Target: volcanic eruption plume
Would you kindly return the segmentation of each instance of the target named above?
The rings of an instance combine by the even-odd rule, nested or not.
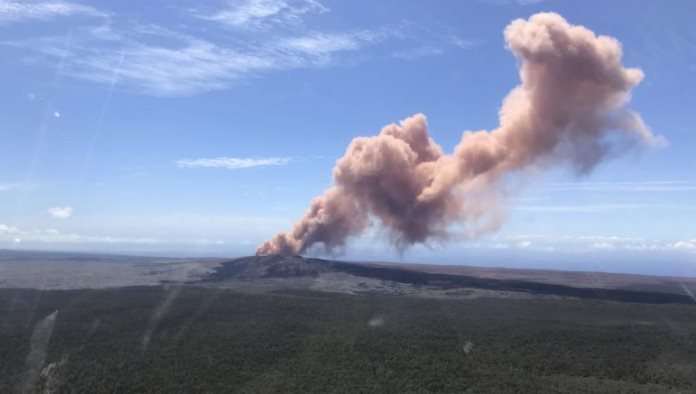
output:
[[[491,131],[466,131],[452,154],[446,154],[429,136],[425,116],[419,114],[383,128],[378,136],[355,138],[333,170],[334,185],[312,201],[309,209],[291,231],[278,234],[258,247],[256,254],[299,254],[315,244],[322,244],[327,251],[344,245],[348,237],[363,232],[375,218],[388,232],[398,248],[431,240],[452,238],[450,228],[455,223],[465,223],[468,236],[496,229],[498,224],[496,212],[500,211],[503,183],[507,178],[525,177],[534,172],[559,165],[569,165],[580,173],[587,173],[608,156],[635,146],[659,144],[662,139],[652,134],[638,114],[626,108],[631,90],[644,78],[641,69],[623,68],[621,44],[614,38],[596,35],[582,26],[573,26],[556,13],[539,13],[526,20],[518,19],[509,24],[504,31],[507,46],[517,58],[521,83],[506,96],[499,111],[500,127]]]

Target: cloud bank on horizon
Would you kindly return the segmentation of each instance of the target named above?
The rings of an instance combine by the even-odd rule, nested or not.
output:
[[[355,138],[333,170],[334,185],[312,201],[309,209],[289,232],[282,232],[257,247],[256,254],[298,254],[320,245],[328,252],[344,247],[349,237],[361,233],[370,227],[373,217],[389,232],[392,243],[399,249],[428,241],[468,238],[496,230],[501,225],[504,208],[504,188],[508,180],[519,182],[536,173],[555,166],[569,165],[579,174],[586,174],[607,158],[636,147],[663,145],[665,140],[651,132],[638,114],[627,108],[632,90],[644,78],[641,69],[623,67],[621,44],[612,37],[597,35],[585,27],[571,25],[557,13],[538,13],[526,20],[518,19],[508,24],[504,33],[506,44],[518,60],[521,83],[506,96],[499,112],[500,127],[491,131],[466,131],[451,155],[445,154],[442,149],[429,135],[425,115],[419,114],[383,128],[379,136]],[[467,227],[463,234],[453,234],[451,226],[462,222]]]

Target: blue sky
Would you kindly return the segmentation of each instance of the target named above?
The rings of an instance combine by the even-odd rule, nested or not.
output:
[[[331,168],[353,137],[377,134],[382,126],[420,112],[427,115],[433,137],[448,152],[455,146],[464,130],[495,129],[501,100],[519,81],[515,60],[504,44],[502,31],[509,22],[542,11],[556,11],[570,21],[622,41],[625,66],[641,68],[647,77],[634,92],[631,107],[639,112],[653,131],[669,140],[668,146],[630,154],[607,161],[590,175],[579,179],[564,167],[525,182],[512,197],[505,223],[497,233],[476,240],[416,246],[402,256],[391,248],[377,229],[351,241],[342,258],[373,259],[696,275],[696,139],[693,128],[696,123],[696,29],[691,21],[696,7],[691,1],[437,1],[337,1],[325,0],[86,2],[56,0],[0,1],[0,222],[0,248],[52,249],[183,255],[246,255],[277,231],[289,229],[314,197],[331,184]]]

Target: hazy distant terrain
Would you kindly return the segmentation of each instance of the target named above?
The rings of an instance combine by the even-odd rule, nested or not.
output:
[[[221,259],[200,259],[192,260],[186,259],[139,257],[112,255],[80,254],[55,252],[0,251],[0,287],[11,288],[64,289],[102,288],[145,285],[157,285],[165,281],[184,282],[210,273],[214,267],[220,264]]]
[[[180,259],[53,253],[3,252],[0,261],[0,392],[105,392],[374,393],[466,392],[595,393],[696,393],[696,303],[691,294],[696,287],[695,279],[591,273],[378,263],[353,263],[296,257],[267,256],[232,259]]]
[[[356,294],[402,295],[455,298],[496,297],[572,297],[655,303],[696,303],[696,279],[586,272],[574,272],[414,264],[400,264],[332,261],[312,258],[273,256],[256,256],[231,259],[186,259],[36,252],[0,251],[0,287],[11,288],[64,289],[91,289],[171,283],[222,288],[249,293],[264,293],[283,289],[312,290]]]

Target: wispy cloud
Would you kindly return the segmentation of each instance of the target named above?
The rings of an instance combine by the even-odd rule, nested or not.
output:
[[[461,49],[469,49],[477,47],[483,44],[483,40],[477,39],[466,39],[461,37],[455,36],[450,36],[447,41],[448,41],[453,45]]]
[[[36,189],[38,186],[37,184],[29,182],[0,182],[0,192],[19,191],[27,191]]]
[[[114,74],[117,74],[119,83],[128,86],[134,91],[155,96],[182,96],[226,88],[245,75],[275,67],[274,59],[223,48],[206,41],[191,41],[171,48],[127,41],[121,52],[96,49],[87,47],[77,48],[72,51],[78,59],[70,60],[65,72],[75,77],[102,83],[109,83],[114,80]]]
[[[525,6],[537,4],[544,2],[549,0],[480,0],[478,1],[485,4],[498,5],[516,5]]]
[[[303,15],[313,13],[320,13],[328,11],[328,8],[323,5],[318,1],[314,0],[244,0],[240,1],[228,1],[228,6],[221,10],[216,11],[208,15],[200,15],[201,18],[218,22],[230,27],[249,29],[265,28],[273,25],[282,24],[295,24],[300,22]]]
[[[134,92],[154,96],[186,96],[209,91],[228,88],[242,81],[268,72],[330,65],[339,54],[360,50],[366,46],[375,44],[387,37],[384,33],[364,30],[336,33],[312,32],[283,37],[265,37],[254,43],[217,44],[209,41],[149,25],[147,29],[137,28],[128,33],[104,25],[97,28],[86,29],[75,35],[69,47],[64,47],[62,38],[56,37],[30,39],[4,43],[15,47],[38,52],[48,59],[61,58],[63,63],[63,73],[81,79],[111,85],[116,82]],[[168,45],[151,43],[158,40]]]
[[[638,209],[643,210],[653,209],[656,210],[675,210],[696,211],[696,205],[666,204],[581,204],[577,205],[523,205],[515,208],[515,210],[523,211],[538,212],[563,213],[603,213]]]
[[[179,168],[212,168],[235,169],[240,169],[256,167],[271,166],[279,166],[286,165],[296,160],[290,157],[247,158],[226,157],[220,157],[216,158],[186,159],[178,160],[176,163]]]
[[[26,1],[0,0],[0,22],[4,21],[15,22],[27,20],[48,20],[56,17],[77,15],[100,16],[106,16],[106,14],[90,6],[66,1]]]
[[[73,213],[73,208],[68,206],[64,207],[53,207],[48,209],[47,212],[52,218],[57,219],[66,219],[71,217]]]
[[[646,181],[642,182],[587,182],[565,183],[553,183],[546,188],[551,191],[570,191],[574,192],[578,191],[599,192],[664,192],[687,191],[696,191],[696,182],[690,181]]]
[[[399,41],[417,48],[395,55],[403,60],[455,48],[469,48],[477,42],[459,38],[448,32],[412,29],[405,22],[395,26],[382,26],[372,29],[359,28],[330,31],[309,26],[304,18],[329,11],[318,0],[262,0],[228,1],[224,7],[205,12],[198,9],[188,12],[180,24],[167,27],[100,11],[92,7],[57,1],[27,2],[37,9],[36,15],[50,15],[48,11],[39,12],[37,4],[53,4],[52,13],[81,13],[93,15],[107,15],[105,19],[73,27],[70,40],[66,43],[65,37],[45,36],[1,42],[32,54],[22,58],[35,64],[41,63],[52,64],[60,58],[61,74],[79,79],[114,86],[135,93],[161,97],[189,96],[210,91],[226,89],[273,72],[295,69],[344,65],[356,56],[347,56],[387,41]],[[1,0],[10,15],[8,3],[17,9],[18,3]]]
[[[379,39],[380,34],[369,31],[359,31],[350,33],[329,34],[320,32],[307,34],[300,36],[287,38],[280,42],[279,48],[287,50],[294,53],[303,53],[312,56],[317,57],[339,51],[355,50],[365,43],[375,42]]]
[[[392,57],[393,57],[405,60],[413,60],[425,57],[435,56],[443,54],[445,52],[442,48],[435,46],[419,46],[421,47],[412,48],[396,51],[392,53]]]
[[[454,33],[451,29],[446,26],[441,26],[433,28],[409,21],[405,21],[400,30],[414,32],[416,41],[420,41],[418,45],[414,45],[391,52],[391,57],[398,59],[410,61],[422,58],[438,56],[454,52],[458,50],[469,50],[478,47],[484,43],[479,39],[464,38]]]

